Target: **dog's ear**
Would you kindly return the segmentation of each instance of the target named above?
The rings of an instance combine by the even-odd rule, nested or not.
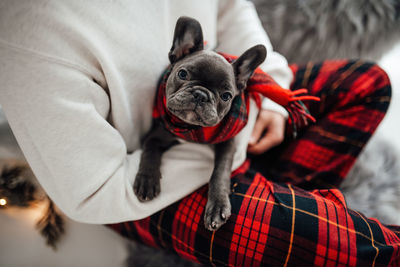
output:
[[[256,45],[246,51],[238,58],[232,63],[234,70],[236,78],[236,83],[238,90],[242,90],[246,88],[248,79],[251,77],[255,69],[266,59],[267,51],[264,45]]]
[[[196,20],[192,18],[186,17],[180,17],[177,22],[174,33],[173,42],[171,49],[168,56],[171,63],[175,63],[175,62],[192,53],[198,51],[203,50],[203,36],[201,27],[200,23]]]

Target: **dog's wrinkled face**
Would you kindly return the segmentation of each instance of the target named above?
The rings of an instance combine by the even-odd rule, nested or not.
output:
[[[174,34],[174,41],[169,56],[170,61],[173,67],[166,85],[166,92],[167,108],[170,112],[183,121],[189,124],[207,127],[214,126],[220,122],[229,111],[231,107],[233,99],[245,88],[248,80],[258,65],[262,63],[266,56],[266,48],[260,44],[249,49],[231,64],[226,61],[222,56],[214,52],[203,50],[203,39],[201,27],[198,21],[187,17],[181,17],[177,22]]]
[[[167,82],[166,92],[167,102],[167,109],[176,116],[187,123],[194,125],[207,126],[214,126],[220,122],[230,109],[233,98],[240,93],[236,86],[234,71],[231,65],[221,56],[213,52],[205,51],[198,51],[177,62],[174,66]]]

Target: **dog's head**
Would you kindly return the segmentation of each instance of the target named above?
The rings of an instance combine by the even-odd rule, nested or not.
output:
[[[220,55],[214,52],[203,50],[203,36],[201,27],[198,21],[194,19],[186,17],[180,17],[177,22],[174,34],[173,43],[172,47],[169,53],[169,58],[172,65],[172,69],[166,85],[166,91],[167,109],[173,114],[188,124],[208,127],[217,125],[230,110],[233,99],[238,95],[246,88],[247,82],[254,71],[265,59],[266,55],[266,48],[262,45],[257,45],[249,49],[245,52],[231,64]]]

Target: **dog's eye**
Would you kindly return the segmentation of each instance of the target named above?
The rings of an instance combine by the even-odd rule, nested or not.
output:
[[[220,96],[223,101],[227,101],[231,99],[232,98],[232,94],[228,92],[226,92],[220,95]]]
[[[183,70],[179,70],[178,73],[178,77],[183,80],[186,80],[188,75],[187,71]]]

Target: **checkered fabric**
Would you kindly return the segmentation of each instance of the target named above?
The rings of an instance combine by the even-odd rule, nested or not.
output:
[[[303,95],[308,91],[305,89],[300,89],[295,91],[285,90],[278,85],[271,76],[266,73],[258,67],[248,81],[246,89],[233,99],[231,109],[221,122],[214,126],[210,127],[204,127],[187,124],[169,111],[166,106],[166,97],[165,92],[167,81],[171,72],[171,66],[169,66],[161,78],[156,95],[153,111],[153,116],[155,123],[159,123],[174,135],[185,140],[198,143],[215,144],[226,141],[234,137],[244,128],[247,123],[249,110],[249,100],[251,96],[260,107],[261,105],[261,96],[268,97],[287,109],[292,119],[291,128],[293,132],[297,132],[297,127],[302,125],[307,124],[308,120],[315,122],[315,120],[309,113],[306,107],[300,104],[302,100],[311,100],[318,101],[318,97]],[[231,64],[237,57],[226,54],[219,53]]]
[[[214,233],[205,229],[203,222],[204,209],[207,199],[207,185],[201,188],[176,203],[145,219],[115,224],[109,226],[124,236],[144,243],[150,246],[167,249],[187,259],[213,266],[400,266],[400,227],[381,224],[378,220],[370,218],[348,208],[341,192],[335,188],[343,179],[361,150],[383,117],[390,100],[390,85],[387,75],[376,65],[359,61],[327,61],[320,64],[309,63],[305,66],[291,66],[295,75],[292,90],[302,87],[310,88],[310,94],[321,97],[321,103],[312,102],[307,106],[317,117],[317,123],[301,129],[297,140],[290,139],[270,153],[248,160],[232,174],[231,187],[232,215],[226,224]]]

